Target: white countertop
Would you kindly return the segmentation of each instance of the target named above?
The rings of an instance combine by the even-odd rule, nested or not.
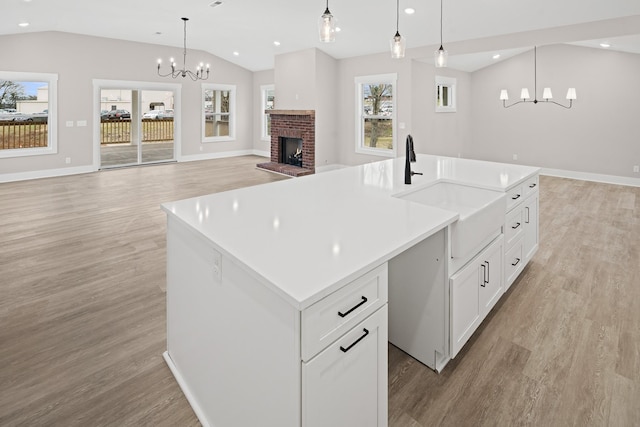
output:
[[[248,269],[266,285],[298,309],[304,309],[339,288],[457,220],[458,213],[418,204],[391,196],[439,181],[452,182],[501,191],[505,191],[539,172],[538,168],[418,154],[412,169],[417,172],[424,172],[424,176],[414,175],[412,185],[404,185],[404,158],[393,159],[272,183],[163,204],[162,208],[171,216],[189,226],[209,240],[225,256]]]

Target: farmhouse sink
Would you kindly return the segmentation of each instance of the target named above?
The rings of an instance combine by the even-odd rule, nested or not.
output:
[[[496,233],[503,224],[506,210],[506,195],[502,192],[476,188],[464,185],[443,182],[439,182],[431,186],[400,194],[395,196],[402,199],[459,213],[459,220],[451,225],[451,245],[452,257],[461,258],[476,254]]]

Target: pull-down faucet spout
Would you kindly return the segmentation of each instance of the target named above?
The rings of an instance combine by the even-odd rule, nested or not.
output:
[[[416,172],[411,171],[411,167],[410,162],[416,162],[416,157],[414,149],[413,140],[412,136],[408,135],[406,139],[406,148],[405,171],[405,184],[411,184],[411,177],[414,175],[423,175],[422,173]]]

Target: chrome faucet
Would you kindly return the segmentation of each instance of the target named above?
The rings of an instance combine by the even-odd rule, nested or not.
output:
[[[424,175],[421,173],[412,171],[410,163],[412,162],[416,162],[416,157],[414,149],[413,139],[411,135],[408,135],[406,139],[406,148],[405,171],[405,184],[411,184],[411,177],[414,175]]]

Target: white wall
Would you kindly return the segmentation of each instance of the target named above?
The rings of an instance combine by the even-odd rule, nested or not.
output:
[[[264,70],[264,71],[253,72],[253,104],[254,108],[253,125],[253,147],[256,152],[268,157],[270,154],[270,141],[261,140],[262,128],[262,116],[264,112],[264,107],[262,104],[262,96],[261,85],[274,85],[274,70]]]
[[[567,45],[554,45],[538,47],[538,99],[541,98],[543,87],[551,86],[555,100],[566,104],[567,87],[575,87],[578,99],[570,110],[553,105],[537,104],[521,104],[504,110],[498,98],[500,89],[509,89],[510,103],[518,99],[521,87],[527,87],[533,97],[533,51],[527,52],[476,72],[471,76],[472,94],[472,134],[465,151],[469,157],[488,160],[519,163],[547,168],[617,176],[640,177],[632,172],[634,165],[640,165],[640,129],[637,124],[640,113],[638,98],[640,90],[640,55]],[[518,162],[513,162],[513,154],[517,154]]]
[[[433,64],[414,61],[412,73],[412,90],[410,95],[412,102],[411,129],[416,151],[421,153],[456,157],[465,155],[465,146],[471,135],[471,77],[469,73],[458,71],[448,68],[436,69]],[[436,113],[435,108],[436,89],[435,80],[436,76],[456,78],[456,112]]]
[[[315,136],[316,140],[315,159],[316,167],[325,167],[339,163],[338,150],[337,151],[338,139],[337,125],[338,117],[337,92],[338,86],[338,75],[337,60],[319,50],[316,50],[315,60],[315,85],[316,91],[315,95],[316,101],[315,106],[316,132]]]
[[[237,86],[237,102],[236,141],[201,144],[201,83],[183,79],[160,78],[156,73],[157,58],[179,57],[181,52],[179,48],[56,32],[45,32],[0,36],[0,70],[7,71],[58,73],[58,154],[0,159],[0,174],[17,174],[37,171],[73,169],[80,167],[90,167],[93,163],[93,113],[100,108],[93,105],[93,79],[100,79],[178,84],[182,84],[182,135],[182,156],[208,157],[227,152],[234,152],[253,149],[253,76],[250,71],[202,51],[190,50],[186,59],[192,63],[203,62],[211,64],[212,74],[207,83],[233,84]],[[61,125],[68,121],[87,120],[88,127],[66,127]],[[72,157],[72,165],[65,164],[65,157]]]

